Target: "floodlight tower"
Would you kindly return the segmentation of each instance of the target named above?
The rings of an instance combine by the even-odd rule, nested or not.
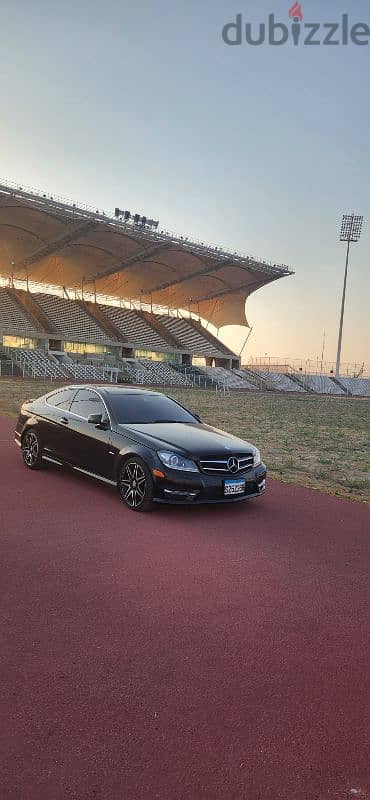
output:
[[[347,248],[346,263],[344,281],[342,300],[339,331],[338,345],[336,367],[336,377],[339,377],[340,371],[341,353],[342,345],[343,325],[346,293],[348,269],[349,262],[350,244],[358,242],[361,236],[363,221],[363,216],[358,216],[353,213],[350,215],[343,215],[340,236],[340,242],[347,242]]]

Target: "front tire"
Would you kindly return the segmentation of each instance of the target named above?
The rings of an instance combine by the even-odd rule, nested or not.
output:
[[[139,457],[134,456],[128,459],[120,468],[118,482],[118,487],[121,499],[130,510],[137,512],[147,512],[152,510],[154,505],[153,501],[154,487],[153,480],[149,469],[144,461]]]
[[[38,470],[44,468],[44,463],[42,459],[42,447],[39,433],[34,429],[29,429],[23,434],[22,441],[22,450],[23,460],[27,468],[33,470]]]

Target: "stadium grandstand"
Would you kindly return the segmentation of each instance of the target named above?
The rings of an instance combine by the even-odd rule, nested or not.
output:
[[[0,187],[0,374],[59,380],[115,381],[141,384],[208,387],[224,391],[279,391],[344,395],[370,395],[370,389],[361,378],[351,376],[341,381],[329,377],[241,367],[240,356],[234,353],[210,330],[229,325],[246,325],[245,308],[247,298],[263,286],[294,273],[287,267],[228,251],[162,230],[152,220],[115,209],[115,216],[4,182]]]

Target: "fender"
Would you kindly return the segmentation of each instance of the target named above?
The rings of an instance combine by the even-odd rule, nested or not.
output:
[[[18,433],[22,437],[23,431],[29,427],[39,427],[39,420],[37,416],[33,414],[29,415],[21,412],[21,414],[18,420],[16,428],[16,434]]]
[[[134,456],[140,456],[150,469],[158,464],[155,460],[154,453],[151,449],[144,446],[136,442],[134,447],[132,445],[121,449],[117,454],[115,458],[114,473],[117,480],[119,472],[123,462]]]

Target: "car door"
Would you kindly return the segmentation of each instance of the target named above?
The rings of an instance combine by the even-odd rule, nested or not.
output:
[[[71,404],[68,415],[69,457],[69,462],[78,468],[90,473],[110,480],[114,480],[114,454],[111,448],[111,438],[110,421],[106,407],[101,397],[94,389],[86,388],[78,390]],[[107,427],[88,423],[88,417],[94,414],[101,414],[103,420]]]
[[[57,460],[66,461],[70,450],[68,430],[68,414],[71,403],[76,393],[76,389],[68,389],[59,390],[48,396],[45,401],[41,432],[43,447],[46,457],[54,458]]]

